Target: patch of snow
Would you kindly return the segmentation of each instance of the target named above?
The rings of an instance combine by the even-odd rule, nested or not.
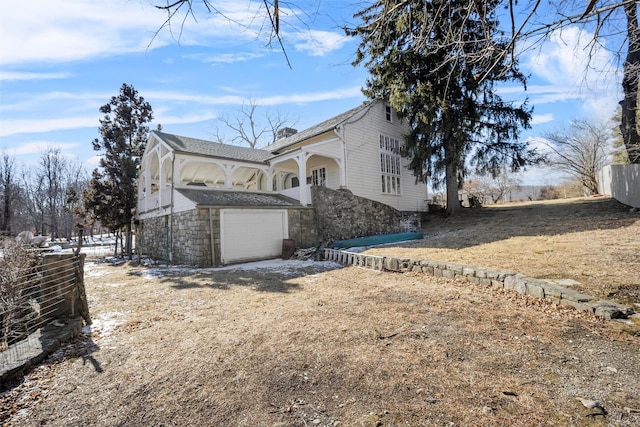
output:
[[[166,275],[192,274],[204,272],[233,271],[256,271],[261,270],[275,272],[289,276],[297,275],[300,271],[311,268],[316,271],[324,271],[342,268],[341,264],[330,261],[292,260],[272,259],[241,264],[237,264],[221,267],[200,268],[179,266],[165,266],[146,269],[142,276],[148,279],[162,278]]]
[[[92,324],[83,327],[82,332],[86,335],[90,335],[94,332],[98,333],[103,337],[107,335],[117,326],[123,323],[124,319],[124,313],[118,312],[110,312],[106,313],[103,313],[96,317],[92,319]]]
[[[302,270],[311,268],[316,271],[325,271],[344,267],[336,262],[326,261],[296,260],[289,260],[275,259],[270,260],[239,264],[212,269],[208,270],[217,271],[257,271],[261,270],[275,272],[287,276],[294,276],[299,274]]]
[[[155,279],[164,277],[164,275],[159,269],[155,268],[150,268],[146,270],[145,270],[143,275],[142,276],[143,278],[148,279]]]
[[[107,271],[103,269],[101,269],[87,268],[87,265],[85,265],[85,269],[84,273],[85,277],[101,277],[107,275]]]

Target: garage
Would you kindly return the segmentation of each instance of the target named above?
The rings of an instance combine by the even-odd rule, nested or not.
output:
[[[287,210],[281,209],[220,209],[221,257],[222,264],[236,263],[248,260],[263,259],[279,257],[282,251],[282,240],[288,238]]]

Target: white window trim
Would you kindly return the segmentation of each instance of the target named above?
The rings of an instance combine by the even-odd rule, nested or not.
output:
[[[313,167],[311,170],[311,185],[327,186],[327,169],[326,165],[318,165],[320,166]],[[321,170],[324,170],[323,176],[324,180],[324,182],[317,184],[314,183],[314,172],[317,172],[319,175]]]
[[[398,196],[402,195],[402,159],[399,150],[401,142],[395,138],[380,134],[379,136],[380,168],[380,192],[384,195],[394,195]],[[389,148],[389,145],[396,147]]]
[[[385,118],[387,122],[392,123],[393,123],[393,108],[389,105],[391,104],[386,103],[385,105],[384,103],[385,111]]]

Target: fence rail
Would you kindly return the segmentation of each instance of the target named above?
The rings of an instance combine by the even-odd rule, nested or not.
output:
[[[12,259],[5,251],[0,264],[0,331],[0,352],[8,350],[11,346],[29,337],[29,335],[51,322],[75,316],[81,316],[90,324],[83,280],[84,254],[37,254],[25,251],[23,260],[14,254]]]

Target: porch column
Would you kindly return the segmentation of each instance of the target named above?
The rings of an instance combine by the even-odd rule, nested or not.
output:
[[[296,157],[296,161],[298,165],[299,169],[298,175],[299,179],[300,202],[302,206],[307,206],[310,202],[307,196],[306,170],[306,164],[308,153],[303,152]]]
[[[232,178],[233,172],[235,168],[235,165],[224,164],[225,179],[225,183],[224,188],[227,189],[232,189]]]

